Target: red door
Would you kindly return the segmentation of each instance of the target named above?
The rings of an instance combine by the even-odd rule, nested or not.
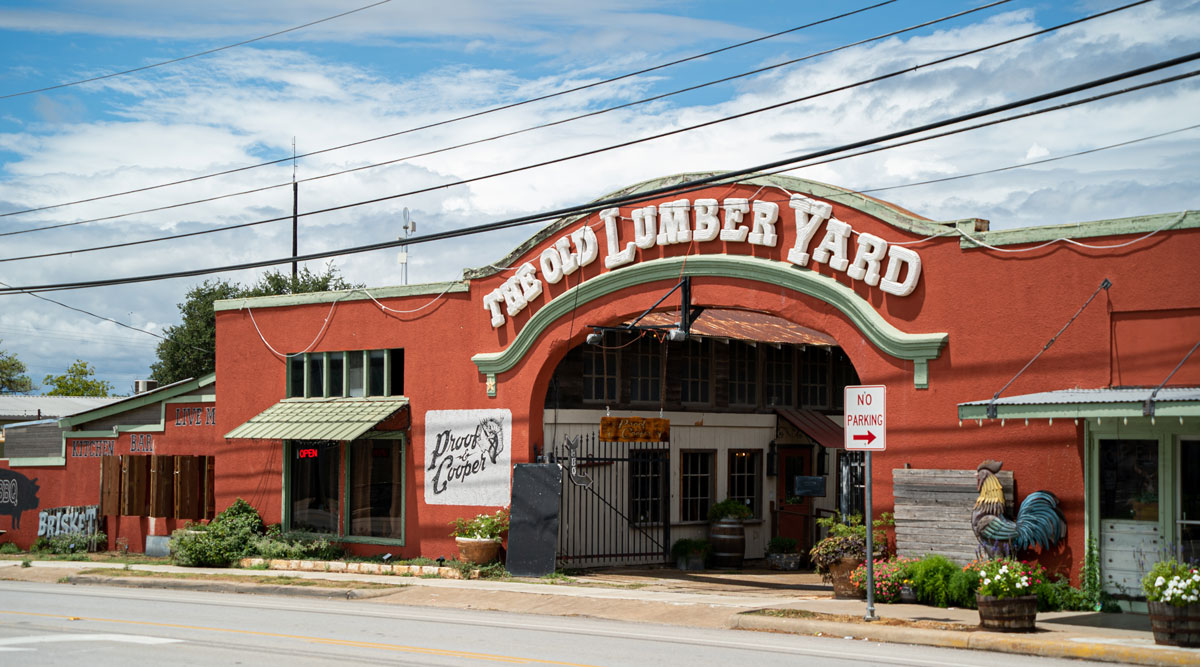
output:
[[[776,535],[797,539],[799,553],[806,554],[813,544],[813,501],[810,495],[797,495],[797,477],[811,477],[812,445],[789,446],[783,445],[778,448],[778,473],[776,477],[776,495],[779,505],[776,523]]]

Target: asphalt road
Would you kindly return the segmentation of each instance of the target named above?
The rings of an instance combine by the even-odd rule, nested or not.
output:
[[[467,665],[498,664],[623,666],[628,665],[718,665],[734,667],[789,665],[988,665],[1079,665],[1072,661],[849,640],[740,631],[690,628],[599,620],[399,606],[380,598],[368,602],[11,582],[0,582],[0,664],[9,665],[289,665]]]

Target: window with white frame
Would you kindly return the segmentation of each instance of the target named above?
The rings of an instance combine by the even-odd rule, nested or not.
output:
[[[762,518],[762,450],[731,450],[729,454],[728,464],[727,497],[741,502],[749,507],[754,518]]]
[[[289,358],[287,369],[286,394],[287,398],[314,397],[402,396],[404,391],[404,349],[398,349],[303,353]]]
[[[706,521],[715,486],[714,463],[715,456],[713,451],[681,451],[680,456],[680,520],[685,522],[692,521]]]

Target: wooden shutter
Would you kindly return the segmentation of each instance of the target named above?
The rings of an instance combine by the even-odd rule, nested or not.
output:
[[[183,519],[198,520],[204,518],[204,511],[203,500],[200,493],[203,470],[203,457],[193,456],[176,456],[174,482],[175,517]]]
[[[122,455],[122,485],[121,514],[127,516],[148,516],[149,510],[149,486],[150,456]]]
[[[211,519],[215,517],[215,457],[210,456],[203,457],[204,465],[204,478],[203,482],[204,502],[204,518]]]
[[[101,456],[100,515],[118,515],[121,511],[122,474],[121,457],[116,455]]]
[[[150,502],[149,515],[152,517],[171,518],[175,517],[174,506],[174,457],[165,455],[151,455],[150,460]]]

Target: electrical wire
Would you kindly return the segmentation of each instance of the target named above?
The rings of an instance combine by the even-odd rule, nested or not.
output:
[[[375,163],[349,168],[296,180],[183,202],[135,211],[0,233],[0,237],[49,230],[123,218],[130,216],[163,211],[286,187],[296,183],[304,183],[395,164],[515,136],[525,133],[548,128],[636,106],[796,64],[805,61],[927,27],[1000,5],[1013,0],[998,0],[989,4],[959,12],[911,26],[785,61],[661,94],[565,118],[483,138]],[[14,215],[19,212],[0,215]]]
[[[989,107],[938,121],[748,168],[700,177],[678,184],[540,213],[407,239],[401,239],[307,254],[221,266],[146,275],[52,284],[0,288],[0,294],[54,291],[146,282],[262,267],[372,251],[429,242],[499,230],[576,214],[592,212],[615,206],[655,199],[663,195],[707,186],[785,166],[929,131],[1083,91],[1200,59],[1200,51],[1023,99]],[[1200,75],[1200,69],[1098,96],[1090,101],[1178,81]]]
[[[387,3],[392,0],[380,0],[380,1],[338,14],[261,36],[189,55],[130,69],[97,76],[85,79],[14,93],[0,95],[0,100],[7,99],[59,89],[107,79],[147,70],[211,54],[260,41],[337,19]]]
[[[178,180],[109,194],[50,205],[2,213],[0,218],[85,203],[193,182],[322,154],[446,125],[600,86],[709,56],[715,54],[837,20],[896,2],[898,0],[886,0],[876,4],[736,44],[602,80],[547,94],[391,133],[297,155]]]
[[[297,215],[278,217],[166,236],[78,249],[57,251],[16,257],[0,258],[0,262],[21,261],[127,247],[203,235],[336,211],[459,186],[590,156],[719,124],[878,82],[1041,35],[1102,17],[1151,1],[1139,0],[1133,3],[1078,19],[980,47],[837,87],[688,126],[562,157],[450,182],[347,204],[304,212]]]

